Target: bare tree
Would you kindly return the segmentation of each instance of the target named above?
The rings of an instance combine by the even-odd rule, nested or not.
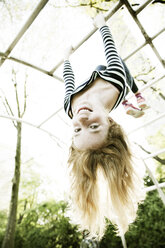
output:
[[[18,121],[13,121],[13,124],[17,131],[17,141],[16,146],[15,163],[14,178],[13,176],[12,185],[11,198],[10,203],[9,212],[6,230],[2,245],[2,248],[14,248],[14,243],[16,226],[17,212],[18,201],[19,185],[20,181],[21,161],[21,148],[22,128],[22,123]],[[20,106],[20,102],[19,100],[17,82],[16,73],[13,69],[12,72],[12,80],[14,85],[17,107],[18,117],[21,118],[24,116],[26,109],[26,102],[27,98],[26,89],[27,76],[26,74],[24,85],[24,102],[23,111],[21,112]],[[14,116],[12,109],[7,98],[4,95],[4,99],[3,103],[8,114],[12,116]]]

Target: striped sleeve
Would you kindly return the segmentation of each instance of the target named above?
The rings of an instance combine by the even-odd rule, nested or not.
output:
[[[75,88],[75,79],[73,71],[70,63],[69,60],[67,60],[65,61],[64,62],[63,75],[65,86],[65,90],[64,105],[65,110],[67,105],[67,104],[71,94]]]
[[[104,26],[100,28],[100,30],[104,45],[105,55],[107,63],[107,72],[111,72],[113,75],[113,72],[117,80],[121,81],[122,85],[125,81],[125,73],[121,60],[119,56],[116,48],[115,45],[113,38],[108,26]]]

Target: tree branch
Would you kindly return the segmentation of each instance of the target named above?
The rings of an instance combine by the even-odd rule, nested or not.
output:
[[[27,207],[27,203],[28,203],[27,199],[25,199],[23,210],[23,213],[21,213],[20,212],[19,217],[17,221],[17,224],[21,224],[23,218]]]
[[[146,76],[147,75],[154,70],[155,70],[155,67],[150,66],[149,70],[145,72],[143,72],[139,74],[134,76],[134,79],[135,77],[138,81],[138,77],[141,76]]]
[[[156,156],[153,157],[154,159],[163,165],[165,165],[165,159],[161,159],[160,157],[156,155]],[[141,150],[142,150],[148,154],[151,154],[151,152],[147,151],[143,146],[135,142],[133,143],[135,144],[141,148]]]
[[[0,89],[3,95],[4,99],[4,101],[2,98],[2,102],[8,115],[11,116],[11,115],[14,116],[14,114],[6,97],[3,91],[1,90],[3,89]],[[14,127],[17,128],[17,126],[14,120],[12,120]]]
[[[91,3],[93,2],[85,3],[81,3],[81,2],[76,4],[72,4],[68,1],[66,1],[66,5],[62,5],[58,6],[56,5],[52,5],[56,8],[62,8],[73,7],[71,8],[80,7],[89,7],[94,8],[99,11],[107,11],[109,10],[107,7],[107,9],[99,7],[100,6],[96,6],[97,4],[97,2]],[[109,1],[104,1],[107,2]]]
[[[145,72],[140,73],[142,74],[136,75],[134,77],[137,81],[141,81],[145,84],[147,84],[147,81],[138,77],[147,75],[155,69],[155,67],[150,66],[149,70]],[[165,100],[165,96],[161,91],[160,93],[160,89],[156,89],[155,87],[151,86],[150,89],[151,89],[155,92],[158,93],[159,96],[164,100]],[[152,79],[154,79],[153,77]]]
[[[12,11],[11,10],[8,3],[7,4],[6,0],[4,0],[0,1],[4,3],[3,4],[8,12],[12,23],[13,20]]]
[[[28,75],[26,73],[25,77],[24,88],[24,109],[21,115],[21,119],[24,115],[26,110],[27,103],[26,105],[27,102],[27,98],[26,87],[27,83],[26,85],[27,81],[27,79]]]
[[[13,77],[12,76],[12,81],[14,85],[16,97],[17,107],[18,115],[19,119],[21,117],[20,108],[19,100],[17,87],[16,72],[15,73],[14,69],[12,69],[12,73]]]

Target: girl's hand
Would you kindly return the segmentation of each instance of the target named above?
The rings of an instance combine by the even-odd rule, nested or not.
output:
[[[106,23],[104,17],[102,13],[100,13],[97,15],[96,16],[93,21],[94,26],[98,27],[96,28],[101,28],[101,27],[106,25]]]
[[[68,60],[70,56],[73,52],[74,50],[72,46],[71,45],[67,47],[64,52],[64,60]]]

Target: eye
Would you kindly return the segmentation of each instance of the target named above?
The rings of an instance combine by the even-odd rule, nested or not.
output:
[[[75,128],[74,131],[76,133],[80,132],[81,130],[81,128]]]
[[[93,124],[89,126],[91,127],[89,128],[94,129],[96,129],[100,126],[97,124]]]

